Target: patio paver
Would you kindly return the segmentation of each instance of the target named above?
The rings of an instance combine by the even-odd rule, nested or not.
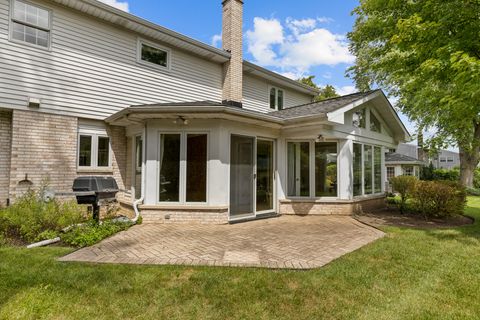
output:
[[[145,224],[133,227],[91,247],[81,249],[59,259],[61,261],[75,261],[99,263],[144,264],[175,265],[234,266],[299,269],[308,269],[320,267],[345,254],[355,250],[375,240],[384,236],[383,232],[359,222],[351,217],[341,216],[281,216],[283,217],[231,225],[157,224]]]

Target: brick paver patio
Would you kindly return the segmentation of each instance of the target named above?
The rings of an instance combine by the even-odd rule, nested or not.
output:
[[[81,249],[60,259],[62,261],[76,261],[100,263],[179,265],[236,266],[303,269],[320,267],[341,256],[384,236],[382,232],[359,222],[350,217],[338,216],[281,216],[283,217],[231,225],[190,225],[168,224],[145,224],[133,227],[127,231],[122,232],[91,247]]]

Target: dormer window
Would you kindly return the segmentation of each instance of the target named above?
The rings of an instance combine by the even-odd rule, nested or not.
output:
[[[50,11],[22,1],[16,0],[13,3],[13,9],[11,25],[11,40],[18,41],[41,47],[48,48],[50,44],[50,32],[51,28],[50,23]]]
[[[170,69],[171,50],[158,45],[148,42],[139,39],[138,50],[138,62],[159,68],[166,69]]]
[[[281,89],[273,87],[271,87],[270,90],[270,108],[276,110],[282,110],[284,106],[284,91]]]

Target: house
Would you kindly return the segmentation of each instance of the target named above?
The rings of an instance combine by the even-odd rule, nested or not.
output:
[[[243,2],[239,0],[223,0],[223,49],[218,49],[94,0],[0,0],[0,194],[1,203],[13,200],[30,187],[37,187],[46,179],[55,192],[71,191],[72,183],[77,176],[92,175],[113,176],[122,190],[118,200],[126,207],[138,204],[145,221],[220,223],[272,214],[350,214],[356,210],[382,204],[384,197],[384,152],[409,139],[409,134],[383,92],[379,90],[345,96],[320,102],[312,102],[317,90],[243,60],[242,27]]]
[[[424,163],[416,158],[394,152],[390,152],[385,155],[386,181],[384,181],[388,184],[389,179],[393,177],[404,175],[420,177],[420,171]]]
[[[439,150],[437,154],[430,160],[435,168],[438,169],[445,169],[450,170],[456,167],[460,167],[460,156],[458,152],[451,151],[447,150]]]

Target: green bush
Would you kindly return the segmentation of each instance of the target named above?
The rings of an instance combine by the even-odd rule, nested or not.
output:
[[[462,214],[466,204],[466,189],[456,182],[450,181],[418,181],[412,194],[414,209],[417,212],[421,214],[427,219],[431,217],[438,217],[442,218]]]
[[[473,184],[475,188],[480,189],[480,168],[478,168],[474,171],[474,175]]]
[[[114,234],[127,229],[134,224],[131,223],[106,221],[98,225],[95,221],[91,221],[86,224],[74,227],[62,236],[61,234],[61,238],[63,242],[76,247],[83,247],[90,246],[101,241],[102,240],[109,237]]]
[[[480,196],[480,188],[467,188],[466,191],[468,195],[473,196]]]
[[[431,180],[440,181],[459,181],[460,179],[460,170],[457,168],[455,168],[450,170],[444,169],[435,169],[433,172],[433,179]]]
[[[57,200],[44,201],[42,190],[36,191],[31,190],[21,197],[11,206],[4,209],[0,210],[0,233],[6,238],[18,239],[27,242],[35,241],[59,232],[64,228],[70,225],[79,223],[85,220],[85,208],[77,205],[75,201],[61,202]]]
[[[417,178],[413,176],[406,176],[402,175],[404,176],[399,176],[390,178],[390,182],[392,186],[393,191],[399,193],[400,197],[399,207],[402,214],[404,213],[406,206],[406,202],[411,196],[414,191],[417,182]]]

